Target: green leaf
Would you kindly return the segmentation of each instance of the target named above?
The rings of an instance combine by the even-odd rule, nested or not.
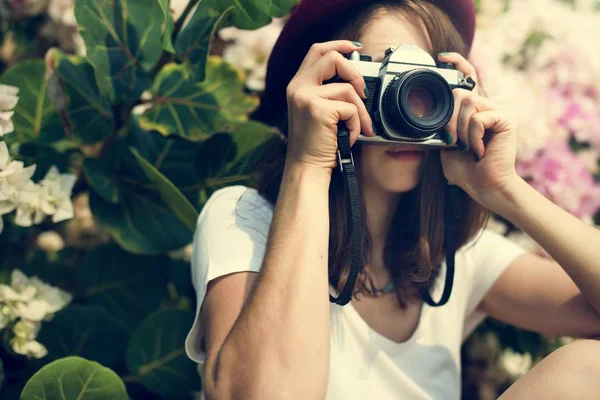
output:
[[[279,134],[275,129],[255,121],[248,121],[229,134],[217,134],[202,144],[196,163],[196,170],[199,178],[205,182],[205,187],[213,191],[219,188],[233,184],[246,184],[252,181],[252,174],[257,172],[257,162],[261,159],[266,147],[270,145],[272,140],[279,140]]]
[[[165,137],[155,132],[146,132],[134,126],[127,137],[119,138],[112,143],[109,151],[96,161],[101,166],[93,172],[98,174],[94,181],[105,182],[104,188],[115,188],[118,192],[118,202],[111,202],[110,191],[102,192],[102,186],[94,184],[94,190],[100,194],[90,193],[90,205],[94,216],[122,247],[131,252],[143,254],[152,254],[179,249],[190,243],[192,239],[192,231],[179,220],[163,199],[158,187],[150,181],[134,156],[127,148],[131,146],[182,192],[191,204],[198,205],[199,180],[194,167],[200,145],[175,136]],[[91,175],[87,169],[86,174]]]
[[[140,166],[150,181],[154,184],[161,195],[163,200],[180,221],[188,228],[191,233],[195,232],[195,227],[198,216],[198,212],[194,207],[178,189],[175,185],[171,182],[152,165],[139,154],[135,148],[129,148],[136,158]]]
[[[165,309],[157,312],[148,317],[132,334],[126,356],[126,364],[131,373],[136,375],[143,386],[156,395],[167,398],[179,398],[187,395],[192,391],[200,389],[200,381],[196,365],[186,356],[184,346],[185,339],[194,319],[194,314],[190,311],[175,309]]]
[[[106,96],[111,104],[139,98],[142,92],[152,84],[147,73],[157,62],[161,55],[164,34],[168,26],[165,22],[165,15],[158,0],[76,0],[75,5],[75,12],[81,35],[85,42],[87,53],[87,58],[95,70],[95,76],[101,93]]]
[[[123,382],[116,373],[98,363],[73,356],[54,361],[43,367],[28,381],[21,395],[21,400],[54,400],[58,399],[67,400],[128,400],[127,392]]]
[[[101,95],[95,81],[93,68],[82,56],[68,56],[56,49],[47,57],[49,64],[55,75],[50,78],[51,98],[61,117],[68,136],[78,139],[82,144],[92,144],[106,139],[115,130],[114,116],[111,106]]]
[[[200,2],[188,24],[177,37],[175,47],[178,58],[185,60],[189,63],[190,69],[193,77],[196,82],[202,82],[205,78],[207,60],[210,48],[210,44],[214,36],[218,26],[227,24],[236,7],[228,7],[222,12],[215,9],[210,1],[203,1]]]
[[[236,8],[233,20],[233,25],[242,29],[252,30],[257,29],[270,23],[272,17],[284,17],[299,0],[247,0],[242,2],[238,0],[211,0],[217,10],[223,11],[233,4]]]
[[[159,73],[151,90],[153,96],[152,107],[140,117],[140,126],[147,130],[155,130],[164,135],[176,134],[180,136],[194,140],[202,140],[208,138],[216,128],[215,123],[218,107],[216,100],[212,94],[205,88],[191,80],[190,74],[184,65],[166,64]]]
[[[85,158],[83,165],[85,174],[89,183],[100,197],[105,201],[114,204],[121,202],[122,196],[120,187],[114,180],[114,174],[116,173],[115,166],[105,160],[90,158]],[[117,152],[110,152],[111,155],[117,154]]]
[[[162,41],[162,49],[171,53],[175,53],[172,41],[172,36],[174,29],[174,21],[170,11],[170,0],[158,0],[160,6],[164,16],[164,23]]]
[[[44,78],[46,68],[43,60],[28,60],[14,66],[5,72],[0,79],[0,83],[18,87],[20,90],[18,94],[19,100],[15,108],[15,113],[12,119],[15,126],[14,134],[6,135],[3,139],[11,143],[15,141],[19,143],[34,141],[41,143],[50,143],[64,138],[64,131],[57,112],[48,95],[48,85]]]
[[[52,320],[43,324],[37,340],[44,344],[48,350],[48,355],[44,358],[45,362],[72,355],[80,356],[89,360],[96,361],[105,366],[112,367],[120,360],[125,350],[126,332],[120,327],[116,323],[107,311],[97,306],[91,305],[71,305],[65,309],[58,312]]]
[[[129,253],[113,244],[105,244],[97,247],[88,252],[83,261],[80,272],[80,287],[87,302],[104,308],[114,320],[127,329],[132,329],[150,313],[158,307],[166,290],[166,272],[162,265],[167,261],[161,257],[142,256]]]
[[[220,132],[228,132],[233,130],[238,125],[248,120],[248,114],[258,106],[259,101],[256,96],[247,95],[244,91],[244,84],[245,80],[243,72],[235,68],[227,62],[216,56],[211,56],[208,61],[207,68],[207,79],[200,85],[216,98],[219,107],[219,111],[217,121],[217,130]]]

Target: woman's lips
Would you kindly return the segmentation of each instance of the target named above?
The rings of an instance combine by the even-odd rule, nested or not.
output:
[[[396,148],[394,149],[390,149],[385,151],[386,154],[392,158],[400,160],[420,160],[423,156],[424,152],[422,149],[414,148]]]

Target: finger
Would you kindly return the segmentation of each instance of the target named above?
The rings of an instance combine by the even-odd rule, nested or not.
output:
[[[358,111],[362,132],[368,136],[374,136],[373,125],[372,119],[367,110],[364,101],[361,99],[352,85],[348,83],[332,83],[315,88],[315,93],[319,96],[331,100],[345,101],[355,105]]]
[[[345,54],[362,48],[363,45],[359,46],[354,42],[346,40],[337,40],[320,43],[316,43],[311,46],[298,70],[298,73],[302,73],[307,70],[325,55],[331,51],[336,51]]]
[[[361,125],[357,108],[354,104],[343,101],[327,101],[323,103],[324,111],[329,111],[338,115],[339,121],[345,121],[345,123],[350,132],[350,145],[352,146],[361,132]]]
[[[465,58],[459,53],[455,52],[447,52],[443,53],[439,53],[438,58],[440,61],[449,62],[455,65],[455,67],[458,71],[462,72],[465,77],[471,77],[476,80],[477,76],[476,70],[472,64]]]
[[[365,81],[362,75],[355,66],[338,52],[334,51],[330,51],[315,63],[311,69],[306,71],[297,78],[297,84],[301,85],[305,84],[313,86],[318,85],[322,85],[324,81],[328,80],[337,75],[341,80],[349,83],[353,86],[360,97],[365,99],[367,98],[365,89],[366,85]]]
[[[472,116],[479,111],[475,103],[473,96],[466,96],[462,98],[457,117],[457,126],[456,130],[458,138],[457,142],[462,151],[469,151],[469,127]]]
[[[484,158],[485,152],[484,137],[486,130],[493,130],[496,125],[500,124],[508,118],[500,111],[496,110],[488,110],[476,113],[471,116],[469,127],[469,140],[471,148],[474,154],[480,159]]]
[[[490,110],[497,108],[493,102],[487,98],[475,94],[465,89],[458,88],[453,90],[454,104],[454,109],[451,117],[446,126],[446,131],[453,137],[449,144],[454,144],[460,136],[458,123],[461,109],[463,102],[466,98],[469,98],[469,104],[474,104],[478,111]],[[466,135],[462,135],[463,141]],[[465,132],[465,128],[460,128]]]

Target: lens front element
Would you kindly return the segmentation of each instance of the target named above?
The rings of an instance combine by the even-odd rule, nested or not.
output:
[[[447,81],[438,73],[430,69],[422,68],[417,68],[395,76],[386,88],[382,98],[381,113],[386,122],[402,137],[406,137],[418,140],[428,138],[441,130],[451,118],[454,108],[454,101],[451,88]]]
[[[436,100],[431,92],[425,87],[416,87],[410,90],[407,99],[408,108],[413,115],[418,118],[426,118],[431,116],[434,112],[437,106]]]

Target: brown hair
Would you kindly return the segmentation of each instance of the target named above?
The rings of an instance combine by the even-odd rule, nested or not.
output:
[[[406,301],[415,300],[422,286],[429,291],[439,273],[440,265],[444,258],[444,211],[447,182],[441,164],[439,150],[428,150],[424,161],[421,180],[414,189],[402,195],[388,233],[384,249],[384,262],[397,286],[396,293],[401,306],[406,307]],[[389,9],[400,10],[422,19],[430,38],[434,54],[445,51],[455,51],[467,57],[467,48],[460,34],[447,15],[431,2],[414,0],[383,0],[374,3],[349,16],[341,30],[335,32],[328,40],[341,38],[358,41],[378,11]],[[329,193],[330,236],[329,241],[329,282],[340,291],[346,281],[351,263],[352,247],[352,223],[349,209],[347,188],[340,173],[337,169],[332,175]],[[279,141],[273,143],[274,148],[267,149],[263,164],[264,168],[258,183],[258,192],[275,205],[285,165],[286,143]],[[463,210],[463,216],[458,232],[457,244],[459,248],[471,240],[487,221],[490,213],[461,191]],[[371,239],[363,217],[362,236],[362,269],[354,295],[372,290],[368,269],[371,245]],[[355,161],[360,159],[360,146],[353,146]],[[364,199],[361,199],[361,214],[366,216]]]

